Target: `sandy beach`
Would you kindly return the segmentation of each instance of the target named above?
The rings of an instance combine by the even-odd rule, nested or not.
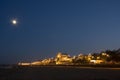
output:
[[[110,69],[105,68],[101,69],[103,68],[93,68],[87,67],[89,68],[85,67],[86,68],[82,67],[74,67],[52,66],[41,66],[37,67],[21,67],[5,68],[0,68],[0,80],[120,80],[120,69],[114,68],[115,69],[109,68]]]

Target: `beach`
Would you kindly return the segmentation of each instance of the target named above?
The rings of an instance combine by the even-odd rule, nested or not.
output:
[[[82,67],[72,67],[66,66],[68,67],[62,66],[37,66],[32,67],[26,66],[28,67],[20,67],[4,68],[0,68],[0,80],[120,80],[120,69],[110,68],[106,69],[108,68],[98,68]]]

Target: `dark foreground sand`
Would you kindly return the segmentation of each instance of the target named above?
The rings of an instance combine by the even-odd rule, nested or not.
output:
[[[7,69],[0,68],[0,80],[120,80],[120,69],[110,69],[94,68],[83,68],[75,67],[55,66],[42,66],[40,67],[21,67],[5,68]]]

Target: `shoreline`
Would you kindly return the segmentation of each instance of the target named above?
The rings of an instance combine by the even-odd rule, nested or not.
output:
[[[28,66],[20,65],[14,65],[16,64],[12,65],[8,64],[10,65],[0,65],[0,69],[5,69],[18,68],[30,67],[34,67],[32,68],[37,67],[59,67],[72,68],[83,68],[92,69],[90,68],[95,69],[118,69],[116,70],[120,69],[120,64],[113,64],[115,65],[111,64],[88,64],[74,65],[26,65]]]
[[[31,65],[25,66],[17,65],[17,67],[68,67],[77,68],[75,67],[82,68],[105,68],[108,69],[106,68],[110,69],[109,68],[113,69],[111,68],[116,69],[114,68],[119,69],[120,69],[120,64],[118,65],[119,64],[115,65],[113,65],[109,64],[111,65],[106,64],[102,65],[104,64],[98,64],[90,65],[86,64],[88,65],[84,64],[82,65]]]

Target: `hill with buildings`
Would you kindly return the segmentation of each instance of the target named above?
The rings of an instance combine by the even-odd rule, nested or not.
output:
[[[50,58],[41,60],[28,63],[26,62],[27,63],[23,63],[21,62],[17,64],[20,65],[24,65],[22,66],[29,65],[74,65],[89,64],[120,64],[120,49],[116,50],[109,50],[103,51],[99,53],[90,53],[86,55],[84,54],[80,54],[73,56],[68,55],[70,54],[58,52],[56,56],[54,58]]]

